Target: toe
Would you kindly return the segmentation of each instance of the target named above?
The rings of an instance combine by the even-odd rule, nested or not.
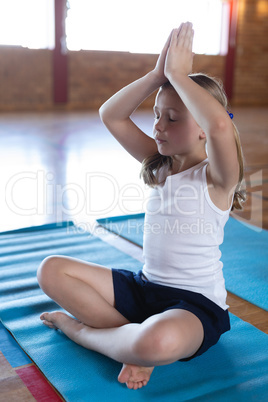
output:
[[[45,312],[41,314],[40,317],[41,320],[46,320],[46,318],[48,314],[49,313]]]
[[[135,389],[135,383],[133,381],[129,381],[125,383],[127,384],[126,385],[128,389]]]
[[[43,319],[43,324],[49,327],[50,328],[55,329],[56,328],[51,322],[44,320]]]
[[[121,371],[118,376],[118,381],[121,383],[127,383],[130,378],[131,374],[131,372],[127,365],[126,367],[125,365],[124,365]]]

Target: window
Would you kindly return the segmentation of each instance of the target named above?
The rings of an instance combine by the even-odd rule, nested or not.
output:
[[[184,21],[190,21],[194,23],[195,35],[193,50],[195,53],[216,54],[226,53],[226,49],[228,29],[226,29],[228,18],[226,11],[227,3],[220,0],[137,0],[133,1],[123,0],[68,0],[69,8],[66,22],[67,46],[69,50],[77,50],[81,49],[127,51],[141,53],[159,53],[170,31]]]
[[[14,45],[37,49],[40,48],[54,48],[54,0],[0,0],[0,45]]]

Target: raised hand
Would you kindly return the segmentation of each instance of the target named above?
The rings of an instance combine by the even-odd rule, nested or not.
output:
[[[165,66],[167,53],[169,48],[173,30],[169,36],[159,56],[155,67],[153,71],[153,72],[157,78],[160,82],[160,85],[165,83],[167,80],[167,78],[164,73]]]
[[[173,29],[170,44],[166,56],[164,71],[165,76],[169,79],[174,78],[174,75],[180,74],[189,75],[192,71],[193,57],[192,48],[194,33],[191,22],[187,22],[182,24],[178,29]]]

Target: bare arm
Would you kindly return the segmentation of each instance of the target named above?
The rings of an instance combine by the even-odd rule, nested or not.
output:
[[[100,117],[106,126],[113,135],[129,153],[139,161],[142,162],[144,158],[156,152],[157,148],[155,141],[134,124],[130,117],[137,108],[146,98],[168,80],[164,75],[164,65],[167,51],[170,40],[170,37],[169,37],[159,57],[154,70],[153,70],[143,77],[120,90],[101,106],[100,111]]]
[[[192,69],[192,47],[193,35],[192,24],[183,24],[179,30],[174,30],[167,55],[165,67],[165,74],[198,124],[206,135],[210,168],[209,172],[212,185],[219,190],[227,192],[238,183],[239,168],[233,126],[231,120],[223,106],[211,95],[203,88],[191,80],[188,76]]]

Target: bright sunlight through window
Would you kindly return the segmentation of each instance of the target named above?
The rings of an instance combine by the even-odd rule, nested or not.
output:
[[[104,0],[100,1],[86,0],[69,0],[68,16],[66,22],[67,46],[69,50],[78,50],[82,49],[124,51],[140,53],[159,53],[170,31],[184,21],[189,21],[193,22],[195,33],[193,52],[204,54],[225,54],[227,42],[227,20],[226,4],[221,0],[137,0],[133,1],[123,0]]]
[[[193,22],[195,32],[194,53],[213,54],[226,54],[227,48],[228,22],[228,2],[221,0],[137,0],[133,1],[125,0],[67,0],[69,8],[66,23],[67,44],[68,50],[99,50],[122,51],[141,53],[159,53],[171,29],[188,20]],[[54,0],[0,0],[0,45],[13,45],[31,48],[54,48],[54,4]]]
[[[11,45],[27,47],[32,49],[45,48],[54,49],[54,0],[0,0],[0,45]]]

